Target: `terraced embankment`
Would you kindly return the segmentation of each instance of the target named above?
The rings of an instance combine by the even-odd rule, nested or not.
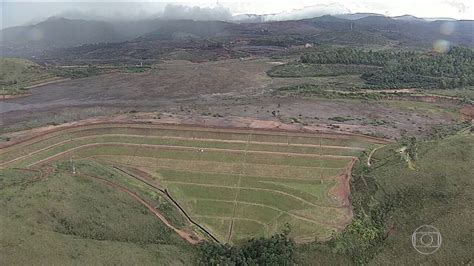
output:
[[[0,151],[0,168],[22,168],[35,169],[61,161],[71,161],[71,170],[82,161],[99,164],[110,169],[124,169],[140,179],[153,184],[173,198],[189,218],[207,231],[220,242],[236,243],[254,236],[268,236],[282,229],[287,222],[292,228],[292,236],[299,242],[309,242],[316,238],[325,239],[331,236],[332,231],[342,229],[350,221],[352,214],[348,198],[348,182],[352,165],[360,153],[370,146],[376,146],[383,142],[377,139],[347,135],[312,134],[296,132],[276,132],[235,129],[226,129],[144,124],[109,123],[63,128],[14,143]],[[81,174],[81,167],[77,167],[76,171]]]

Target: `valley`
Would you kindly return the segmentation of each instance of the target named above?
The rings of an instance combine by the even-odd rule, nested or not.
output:
[[[472,178],[474,99],[474,58],[471,20],[428,20],[407,16],[392,17],[362,13],[277,21],[252,21],[219,21],[148,19],[132,21],[99,21],[54,17],[35,24],[2,29],[0,75],[0,225],[0,261],[14,265],[32,264],[278,265],[470,264],[472,260],[472,224]],[[437,252],[427,257],[417,252],[410,243],[414,229],[426,223],[440,230],[444,242]]]

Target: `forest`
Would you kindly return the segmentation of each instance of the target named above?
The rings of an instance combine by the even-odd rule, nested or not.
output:
[[[295,243],[288,235],[291,229],[288,224],[283,232],[275,234],[269,238],[252,238],[242,245],[238,246],[222,245],[214,243],[204,243],[200,245],[200,251],[201,255],[198,264],[201,265],[291,265],[295,263],[295,259],[294,255],[295,251]]]
[[[325,50],[317,50],[305,53],[300,58],[301,63],[306,64],[334,64],[357,65],[369,65],[382,67],[382,69],[368,69],[361,76],[368,85],[380,88],[404,88],[409,87],[430,89],[431,88],[450,89],[474,85],[474,50],[467,48],[454,46],[446,53],[429,52],[399,51],[390,50],[374,51],[370,50],[366,51],[352,48],[340,48]]]

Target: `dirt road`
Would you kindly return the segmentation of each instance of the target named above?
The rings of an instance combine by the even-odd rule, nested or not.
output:
[[[191,244],[196,244],[203,240],[202,239],[193,234],[191,234],[182,230],[178,229],[171,224],[161,213],[139,196],[125,187],[122,186],[100,177],[90,175],[82,174],[81,175],[100,180],[109,186],[115,189],[126,193],[135,199],[135,200],[143,205],[150,211],[169,228],[176,232],[179,236]]]

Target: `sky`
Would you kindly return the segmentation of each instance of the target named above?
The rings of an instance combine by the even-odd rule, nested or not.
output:
[[[319,16],[326,14],[338,14],[362,12],[375,13],[390,16],[396,16],[408,14],[420,17],[448,17],[458,19],[474,19],[473,1],[467,0],[365,0],[361,1],[345,0],[243,0],[236,1],[230,0],[194,0],[172,1],[149,0],[145,1],[121,0],[112,1],[108,0],[90,1],[68,0],[51,0],[47,2],[32,0],[27,1],[19,0],[1,0],[1,8],[2,18],[0,22],[0,28],[36,23],[52,16],[59,16],[71,18],[114,20],[164,17],[171,18],[187,18],[199,20],[207,19],[230,20],[235,19],[238,14],[276,14],[266,17],[270,20],[277,20],[298,19]]]

